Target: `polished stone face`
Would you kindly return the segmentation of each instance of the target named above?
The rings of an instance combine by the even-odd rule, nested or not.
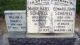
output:
[[[74,21],[75,16],[76,6],[76,0],[72,1],[74,0],[27,0],[27,5],[26,3],[27,7],[27,30],[28,28],[27,33],[74,33],[74,26],[75,24],[74,23],[75,19]]]
[[[9,41],[10,45],[74,45],[74,44],[76,40],[76,38],[23,38],[25,39],[21,38],[16,39],[18,38],[9,38]]]

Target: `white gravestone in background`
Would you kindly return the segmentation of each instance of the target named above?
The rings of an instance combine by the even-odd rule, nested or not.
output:
[[[27,0],[27,33],[74,33],[75,18],[76,4],[76,0]]]
[[[7,28],[8,31],[26,31],[26,11],[24,10],[13,10],[15,11],[11,10],[13,11],[5,11],[4,14],[5,12],[5,17]]]

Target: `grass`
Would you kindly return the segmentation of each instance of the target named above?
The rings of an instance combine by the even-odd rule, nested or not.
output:
[[[3,16],[4,15],[3,11],[4,13],[4,10],[25,10],[26,8],[26,6],[25,1],[27,0],[0,0],[0,16]]]

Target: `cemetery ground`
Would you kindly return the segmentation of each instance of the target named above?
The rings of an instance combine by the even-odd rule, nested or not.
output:
[[[0,17],[0,45],[2,44],[4,36],[3,38],[3,35],[7,33],[6,25],[5,20],[3,17]],[[80,16],[76,16],[76,22],[75,20],[76,24],[75,22],[76,31],[80,37]],[[6,42],[5,41],[5,43],[6,43]]]

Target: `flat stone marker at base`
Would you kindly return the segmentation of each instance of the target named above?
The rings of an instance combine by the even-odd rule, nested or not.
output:
[[[8,38],[10,43],[10,45],[74,45],[76,38]]]

